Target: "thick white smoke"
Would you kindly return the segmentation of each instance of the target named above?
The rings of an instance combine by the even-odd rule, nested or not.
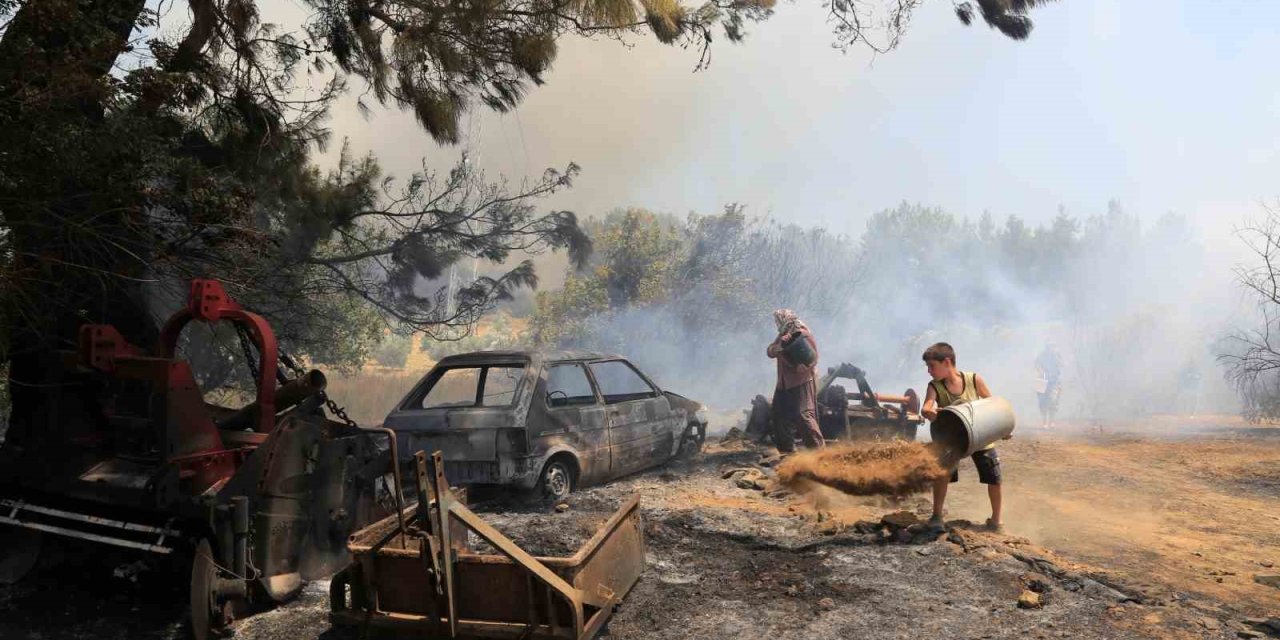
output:
[[[775,371],[764,350],[775,334],[769,309],[794,307],[817,334],[823,369],[848,361],[864,369],[874,390],[897,394],[910,387],[922,392],[928,380],[919,356],[930,343],[944,340],[956,347],[960,369],[981,372],[995,393],[1013,400],[1024,424],[1038,421],[1033,363],[1046,341],[1053,340],[1064,361],[1060,416],[1081,420],[1107,420],[1161,413],[1235,412],[1240,407],[1216,360],[1216,342],[1229,328],[1239,304],[1230,264],[1214,264],[1193,230],[1182,217],[1166,216],[1144,226],[1113,203],[1105,214],[1078,217],[1062,214],[1051,223],[1033,227],[1016,220],[966,220],[934,210],[906,205],[873,217],[861,239],[843,239],[857,255],[856,265],[833,258],[827,245],[809,253],[795,246],[773,259],[805,263],[804,279],[772,290],[749,311],[756,317],[705,317],[721,308],[710,299],[688,294],[672,301],[637,306],[592,319],[587,346],[627,354],[666,387],[724,410],[744,407],[755,394],[771,394]]]

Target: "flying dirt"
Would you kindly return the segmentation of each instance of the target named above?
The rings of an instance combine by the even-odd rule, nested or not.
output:
[[[815,482],[852,495],[865,496],[874,495],[905,496],[926,490],[935,480],[946,472],[940,463],[935,449],[924,443],[893,441],[860,445],[839,445],[820,450],[798,453],[786,459],[778,467],[778,481],[794,490],[807,491],[809,482]]]

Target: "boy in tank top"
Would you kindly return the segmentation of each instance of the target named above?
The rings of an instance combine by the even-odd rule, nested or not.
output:
[[[955,352],[952,346],[942,341],[929,347],[922,356],[932,380],[929,384],[921,413],[926,419],[933,420],[937,418],[938,410],[952,405],[970,402],[992,395],[982,377],[974,372],[963,372],[957,369]],[[971,457],[978,471],[979,481],[987,486],[992,512],[986,524],[989,529],[998,531],[1001,527],[1001,515],[1002,497],[1000,463],[994,443],[974,453]],[[928,523],[935,529],[944,529],[943,511],[949,484],[959,480],[958,469],[954,469],[949,478],[944,476],[935,480],[933,488],[933,514]]]

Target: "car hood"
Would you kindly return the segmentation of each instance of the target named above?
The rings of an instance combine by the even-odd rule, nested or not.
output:
[[[699,402],[673,392],[668,391],[664,391],[664,395],[668,398],[670,403],[673,408],[685,409],[691,418],[698,410],[704,409],[706,406]]]

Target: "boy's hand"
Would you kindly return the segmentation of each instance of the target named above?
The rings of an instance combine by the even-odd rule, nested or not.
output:
[[[931,409],[925,409],[920,413],[923,417],[931,421],[936,419],[938,414],[937,410]]]

